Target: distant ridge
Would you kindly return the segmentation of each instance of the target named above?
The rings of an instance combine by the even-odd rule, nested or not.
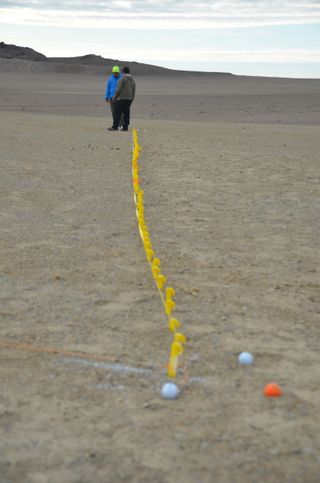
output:
[[[109,70],[115,65],[119,65],[122,66],[126,65],[133,70],[137,75],[141,72],[145,74],[147,73],[152,74],[167,73],[172,72],[172,70],[157,66],[135,62],[124,61],[117,59],[110,59],[104,58],[99,55],[89,54],[84,56],[72,57],[59,57],[47,58],[47,61],[59,64],[82,66],[106,68]]]
[[[46,61],[47,59],[45,55],[41,54],[30,48],[7,44],[3,42],[0,42],[0,57],[8,59],[19,59],[33,61]]]
[[[189,71],[175,70],[153,65],[136,62],[104,58],[99,55],[90,54],[76,57],[48,57],[30,48],[7,44],[4,42],[0,42],[0,71],[35,72],[78,73],[83,73],[101,75],[109,73],[113,65],[128,66],[135,75],[187,75],[189,74],[203,76],[233,76],[229,73],[199,72]]]
[[[107,64],[114,62],[120,62],[111,59],[107,59],[102,57],[103,56],[92,54],[88,54],[88,55],[73,57],[55,57],[49,58],[49,61],[56,62],[70,63],[74,64],[95,65],[101,65],[105,66]]]

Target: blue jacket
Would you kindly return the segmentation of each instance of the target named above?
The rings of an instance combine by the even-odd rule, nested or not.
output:
[[[117,77],[116,77],[112,74],[109,78],[107,82],[106,89],[105,98],[110,100],[114,95],[116,91],[118,81],[122,78],[121,74]]]

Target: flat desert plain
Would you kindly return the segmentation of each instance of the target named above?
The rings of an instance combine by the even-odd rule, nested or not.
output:
[[[139,129],[141,182],[145,194],[145,215],[157,255],[169,284],[176,289],[176,315],[188,340],[177,379],[182,394],[174,402],[160,398],[172,338],[138,233],[131,178],[132,133],[107,132],[111,123],[109,107],[104,102],[105,78],[97,76],[2,72],[0,79],[1,169],[0,324],[0,465],[1,483],[193,483],[318,483],[320,472],[320,400],[319,377],[320,312],[319,273],[320,81],[208,76],[137,77],[137,97],[132,107],[132,127]],[[268,382],[278,382],[284,395],[270,400],[262,392]],[[256,357],[251,367],[239,367],[238,354],[247,350]]]

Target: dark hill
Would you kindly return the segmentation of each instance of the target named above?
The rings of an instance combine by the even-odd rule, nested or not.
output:
[[[76,57],[62,57],[48,58],[48,61],[57,64],[67,64],[71,66],[87,66],[96,67],[98,66],[106,68],[109,70],[115,65],[119,65],[120,67],[125,65],[129,67],[136,74],[166,74],[174,71],[162,67],[146,64],[135,62],[125,61],[117,59],[110,59],[99,56],[92,54]]]
[[[65,63],[72,64],[95,65],[102,65],[104,66],[115,61],[111,59],[106,59],[99,55],[89,54],[88,55],[73,57],[55,57],[47,58],[52,62]]]
[[[135,75],[190,75],[188,74],[203,76],[208,75],[229,76],[233,75],[227,73],[197,72],[174,70],[149,64],[105,58],[99,55],[90,54],[76,57],[48,57],[30,48],[7,44],[0,41],[0,70],[6,71],[7,70],[21,72],[45,72],[68,73],[105,74],[109,73],[113,65],[128,66]]]
[[[20,59],[32,61],[46,61],[47,59],[45,55],[41,54],[30,48],[7,44],[3,42],[0,42],[0,57],[8,59]]]

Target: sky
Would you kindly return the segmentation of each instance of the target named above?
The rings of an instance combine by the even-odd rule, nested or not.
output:
[[[175,0],[20,0],[0,0],[0,41],[32,48],[48,56],[77,56],[89,54],[101,55],[106,58],[142,62],[176,69],[218,72],[231,72],[235,74],[309,78],[320,78],[320,0],[233,0],[197,1]]]

